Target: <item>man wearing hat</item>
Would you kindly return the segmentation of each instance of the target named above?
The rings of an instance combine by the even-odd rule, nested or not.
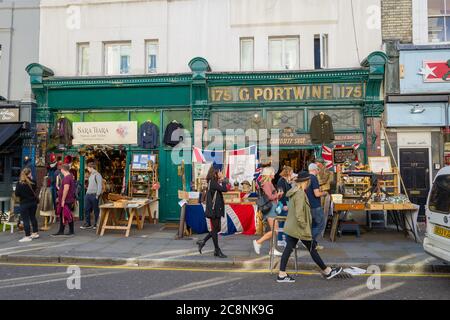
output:
[[[312,223],[312,235],[313,239],[317,242],[317,238],[322,232],[325,225],[324,212],[321,203],[321,197],[325,196],[328,194],[320,190],[320,185],[317,176],[319,173],[319,168],[316,163],[312,163],[308,166],[308,170],[310,175],[310,184],[306,191],[307,196],[311,207]],[[318,251],[324,248],[321,246],[317,246]]]

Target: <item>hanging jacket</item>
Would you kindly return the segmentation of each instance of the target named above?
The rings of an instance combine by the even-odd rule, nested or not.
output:
[[[334,134],[331,117],[325,114],[322,119],[320,115],[317,115],[312,118],[310,126],[310,132],[311,140],[313,144],[329,144],[335,139]]]
[[[73,135],[72,128],[72,124],[70,120],[66,118],[59,118],[56,122],[51,135],[52,138],[54,143],[61,145],[67,146],[71,146],[72,144]]]
[[[138,140],[138,145],[143,148],[149,149],[153,149],[158,147],[159,144],[158,139],[159,134],[158,133],[158,127],[154,124],[152,122],[146,121],[141,125],[139,129]]]
[[[47,175],[44,179],[39,195],[38,213],[52,211],[54,211],[52,194],[51,191],[50,187],[48,187],[48,182],[49,178]]]
[[[183,129],[183,125],[180,123],[176,122],[172,122],[167,125],[165,132],[163,141],[166,145],[174,147],[175,146],[181,141],[182,141],[182,134],[181,129]]]

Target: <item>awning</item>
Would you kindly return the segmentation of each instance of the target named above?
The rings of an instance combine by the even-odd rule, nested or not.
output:
[[[20,123],[18,124],[0,124],[0,146],[1,146],[15,134],[22,126],[22,124]]]

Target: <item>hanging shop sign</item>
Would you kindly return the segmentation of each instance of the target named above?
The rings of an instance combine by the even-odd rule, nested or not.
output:
[[[446,61],[423,61],[423,67],[419,70],[418,74],[423,75],[423,82],[427,83],[428,82],[450,82],[450,59]]]
[[[237,86],[213,87],[209,89],[209,101],[213,103],[240,103],[245,102],[249,103],[260,102],[277,102],[281,101],[288,102],[331,100],[348,100],[363,99],[365,95],[365,86],[361,83],[350,83],[346,84],[312,84],[290,85],[245,86]]]
[[[137,145],[137,121],[118,121],[116,122],[73,122],[73,145],[80,145],[84,144],[88,145],[124,145],[128,144],[133,145]]]
[[[271,138],[270,143],[273,144],[277,144],[281,146],[288,146],[309,145],[313,144],[311,140],[310,134],[297,134],[294,128],[288,127],[281,130],[278,138]],[[335,139],[332,145],[360,144],[364,142],[364,137],[362,133],[358,133],[356,134],[335,134]]]
[[[336,164],[340,164],[344,163],[348,161],[355,161],[357,158],[357,153],[354,147],[342,147],[340,148],[334,148],[332,151],[332,155],[333,163]]]
[[[4,108],[0,109],[0,122],[19,122],[20,120],[19,108]]]

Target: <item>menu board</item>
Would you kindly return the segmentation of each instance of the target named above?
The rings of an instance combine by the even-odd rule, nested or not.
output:
[[[148,170],[148,162],[151,161],[154,163],[156,162],[156,155],[152,154],[133,154],[132,165],[132,169],[135,170]]]
[[[336,164],[341,164],[347,161],[355,161],[357,157],[357,155],[356,151],[354,147],[342,147],[340,148],[334,148],[332,152],[333,152],[333,163]]]

